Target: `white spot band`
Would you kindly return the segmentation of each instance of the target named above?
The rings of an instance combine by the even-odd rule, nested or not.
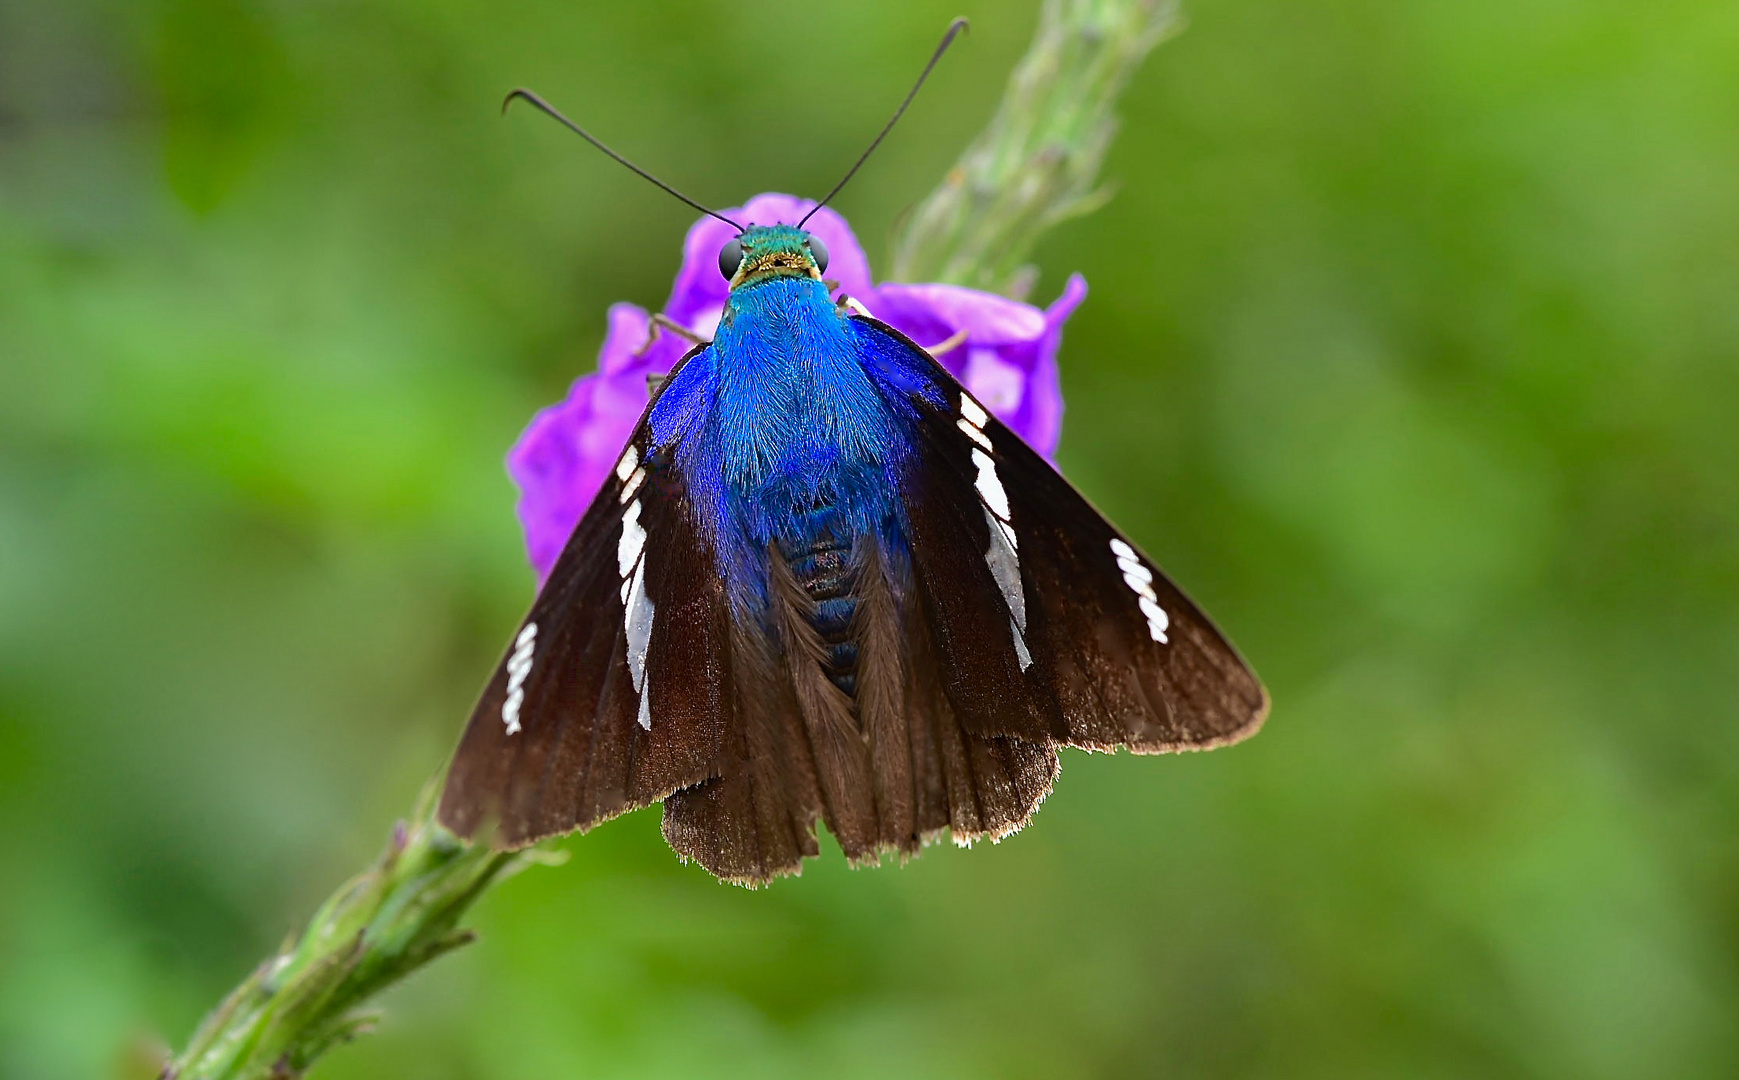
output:
[[[960,415],[956,425],[972,441],[971,458],[977,470],[975,487],[982,504],[990,540],[985,555],[986,562],[1010,612],[1012,638],[1021,670],[1026,670],[1033,662],[1024,635],[1027,620],[1016,535],[1011,524],[1011,507],[991,453],[994,447],[983,426],[988,420],[988,413],[963,392],[960,397]]]
[[[644,729],[650,730],[649,692],[646,683],[646,663],[654,616],[654,605],[646,591],[644,554],[648,536],[639,520],[642,509],[641,500],[633,499],[623,512],[622,531],[618,545],[619,576],[623,579],[619,592],[624,606],[624,630],[626,641],[626,657],[634,690],[639,697],[637,721]],[[644,475],[643,470],[636,465],[630,473]]]
[[[972,451],[972,459],[978,470],[975,485],[980,496],[987,508],[1003,521],[1011,521],[1010,507],[1006,492],[1000,481],[993,458],[975,446]]]
[[[963,393],[960,400],[960,412],[962,417],[974,426],[982,429],[987,422],[989,417],[982,407],[969,397]]]
[[[626,482],[631,475],[639,465],[639,457],[637,447],[630,441],[615,468],[615,473],[619,481]]]
[[[508,735],[517,734],[521,729],[519,715],[523,702],[524,684],[532,669],[537,631],[536,622],[530,622],[525,625],[516,639],[514,650],[507,662],[508,682],[508,691],[502,707],[502,718]]]
[[[1120,538],[1113,537],[1108,544],[1127,587],[1135,594],[1139,608],[1145,618],[1151,639],[1161,643],[1168,643],[1169,616],[1159,604],[1153,587],[1154,573],[1141,560],[1133,548]]]

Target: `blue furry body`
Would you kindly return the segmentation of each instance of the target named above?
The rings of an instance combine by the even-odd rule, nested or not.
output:
[[[713,344],[692,357],[665,389],[651,415],[654,446],[681,446],[676,461],[702,526],[712,537],[723,577],[739,612],[765,612],[768,601],[770,552],[783,553],[800,570],[804,553],[830,546],[850,550],[859,538],[873,538],[884,555],[897,563],[905,558],[905,533],[897,484],[910,452],[911,412],[902,395],[890,393],[918,376],[887,364],[889,349],[834,305],[822,281],[783,275],[733,289]]]

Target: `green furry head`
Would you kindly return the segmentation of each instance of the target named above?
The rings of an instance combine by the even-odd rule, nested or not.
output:
[[[749,226],[721,252],[721,270],[726,269],[731,258],[740,260],[728,275],[732,289],[780,277],[805,277],[819,280],[826,264],[826,250],[811,234],[797,227],[786,225],[757,226]]]

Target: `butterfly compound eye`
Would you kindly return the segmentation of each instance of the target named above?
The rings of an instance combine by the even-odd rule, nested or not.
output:
[[[728,280],[734,277],[741,264],[743,257],[742,245],[738,239],[731,239],[719,252],[718,263],[721,274]]]
[[[819,238],[811,235],[808,241],[808,246],[818,271],[825,272],[828,264],[828,252],[825,246]]]

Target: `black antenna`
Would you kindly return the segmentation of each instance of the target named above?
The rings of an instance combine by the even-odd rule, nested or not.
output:
[[[509,93],[503,101],[502,110],[504,114],[515,99],[522,99],[573,131],[609,157],[677,199],[695,209],[731,225],[740,235],[744,230],[743,226],[723,215],[700,204],[631,162],[613,150],[568,118],[533,91],[523,88],[517,88]]]
[[[892,129],[912,102],[933,69],[958,35],[968,29],[969,21],[964,17],[958,17],[953,21],[913,86],[891,118],[863,153],[830,192],[798,222],[799,229],[821,208],[826,205],[852,178]]]

